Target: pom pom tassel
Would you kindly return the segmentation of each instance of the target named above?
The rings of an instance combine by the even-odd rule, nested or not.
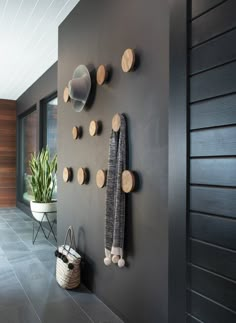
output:
[[[108,266],[111,264],[111,258],[109,257],[105,257],[104,259],[104,263],[107,267]]]
[[[119,259],[120,259],[119,256],[115,255],[113,255],[112,260],[112,261],[114,264],[118,263]]]
[[[125,265],[125,260],[122,258],[120,258],[118,262],[118,264],[119,268],[123,268]]]

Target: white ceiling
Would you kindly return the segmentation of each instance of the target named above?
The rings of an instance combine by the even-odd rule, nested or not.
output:
[[[57,61],[58,57],[58,27],[79,1],[80,0],[0,0],[0,99],[11,99],[15,100],[44,73],[51,65]]]

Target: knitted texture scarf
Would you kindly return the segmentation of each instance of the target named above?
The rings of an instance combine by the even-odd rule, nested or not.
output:
[[[126,118],[121,113],[120,117],[121,121],[120,130],[117,132],[112,131],[109,142],[109,152],[108,165],[107,180],[106,203],[105,226],[105,254],[106,256],[104,260],[105,265],[110,265],[112,259],[113,263],[118,263],[118,267],[123,267],[125,264],[123,257],[124,236],[125,224],[125,194],[121,188],[121,179],[122,173],[126,168]]]

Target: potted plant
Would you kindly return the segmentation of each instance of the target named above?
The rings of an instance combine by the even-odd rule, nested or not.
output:
[[[53,199],[53,193],[55,189],[56,183],[57,159],[57,154],[51,159],[49,149],[47,147],[42,149],[40,153],[37,156],[36,153],[32,154],[29,163],[29,165],[32,175],[30,179],[30,183],[32,190],[34,199],[30,203],[31,211],[34,217],[38,221],[47,221],[46,215],[49,221],[54,221],[56,218],[57,204],[55,199]]]

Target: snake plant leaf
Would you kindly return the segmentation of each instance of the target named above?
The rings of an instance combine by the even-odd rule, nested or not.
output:
[[[56,184],[57,160],[57,154],[51,160],[49,148],[47,147],[43,148],[39,154],[33,153],[29,162],[29,167],[31,171],[32,177],[31,175],[30,185],[36,202],[46,203],[51,201]]]

